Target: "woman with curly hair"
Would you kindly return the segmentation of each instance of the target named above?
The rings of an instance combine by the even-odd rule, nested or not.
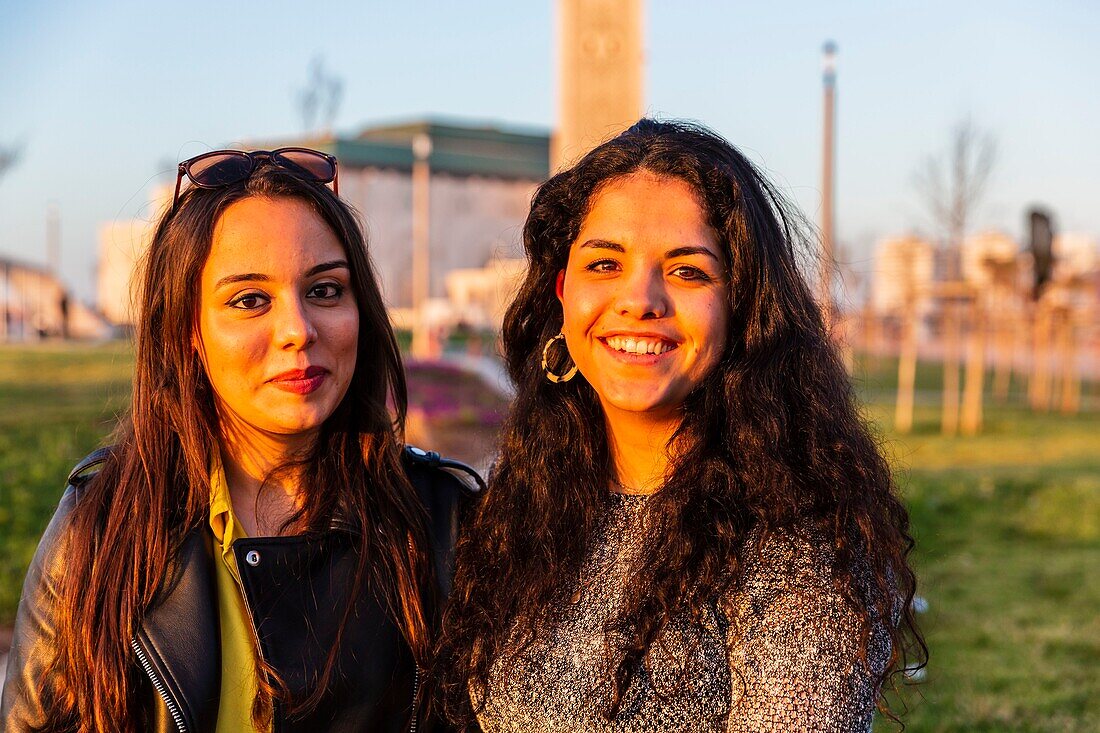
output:
[[[795,256],[801,240],[795,217],[763,176],[727,141],[699,126],[643,119],[539,187],[523,232],[530,270],[505,320],[503,344],[517,394],[490,485],[459,539],[456,580],[439,655],[446,709],[455,722],[487,731],[867,731],[885,681],[925,650],[908,605],[915,589],[907,514],[894,492],[890,471],[856,409],[850,385]]]

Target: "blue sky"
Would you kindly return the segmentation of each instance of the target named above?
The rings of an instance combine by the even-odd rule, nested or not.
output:
[[[0,254],[44,264],[47,208],[56,204],[61,216],[63,278],[83,297],[91,297],[97,226],[104,221],[152,216],[146,202],[153,183],[171,173],[177,160],[237,141],[300,133],[295,96],[306,84],[310,59],[322,55],[326,69],[344,80],[344,98],[334,127],[349,133],[366,123],[432,115],[551,127],[555,114],[553,0],[490,0],[483,2],[211,2],[163,3],[0,0],[0,144],[25,143],[23,158],[0,182]],[[1059,230],[1100,234],[1100,3],[1088,2],[793,2],[763,3],[648,0],[645,21],[647,111],[702,121],[730,139],[765,169],[814,221],[820,204],[821,46],[830,37],[839,44],[837,235],[858,269],[868,270],[872,243],[882,235],[931,228],[911,181],[922,158],[945,148],[951,127],[966,115],[997,139],[997,166],[974,221],[975,228],[998,227],[1020,237],[1025,207],[1039,202],[1053,209]]]

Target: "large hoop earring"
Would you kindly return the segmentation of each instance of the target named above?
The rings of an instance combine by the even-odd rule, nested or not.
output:
[[[561,332],[547,341],[542,352],[542,360],[541,365],[548,381],[555,383],[567,382],[574,377],[577,372],[577,367],[575,363],[565,373],[560,375],[553,372],[550,368],[548,363],[549,353],[552,346],[560,339],[564,342],[564,334]]]

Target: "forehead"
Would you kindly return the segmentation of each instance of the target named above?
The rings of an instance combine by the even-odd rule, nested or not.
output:
[[[683,245],[706,246],[718,254],[717,238],[708,223],[706,214],[694,189],[682,179],[660,176],[645,171],[614,179],[599,189],[594,195],[578,236],[575,246],[591,239],[603,239],[627,246],[672,246]]]
[[[307,267],[312,263],[342,258],[345,250],[334,231],[309,205],[299,199],[283,197],[275,198],[250,197],[233,203],[224,210],[215,224],[210,251],[204,267],[204,274],[229,270],[268,273]]]

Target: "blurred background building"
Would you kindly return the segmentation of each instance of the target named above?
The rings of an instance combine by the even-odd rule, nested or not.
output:
[[[371,255],[381,277],[385,296],[397,325],[411,327],[413,319],[413,257],[415,140],[430,140],[430,149],[424,161],[429,172],[428,256],[430,261],[427,316],[438,327],[465,325],[486,329],[498,328],[512,288],[523,268],[505,264],[522,256],[521,231],[534,188],[548,176],[550,137],[546,131],[473,125],[455,121],[421,120],[398,124],[368,127],[353,136],[261,141],[250,147],[269,149],[300,144],[327,152],[338,158],[340,195],[363,215]],[[151,235],[152,221],[127,221],[101,226],[97,295],[98,309],[114,324],[132,324],[129,281]],[[171,188],[161,188],[154,209],[159,212],[170,203]]]
[[[302,145],[328,152],[338,158],[340,195],[360,212],[366,224],[368,244],[396,327],[413,332],[413,352],[421,356],[435,349],[430,342],[454,328],[499,332],[506,307],[525,272],[521,240],[522,228],[534,189],[555,169],[578,158],[594,146],[624,129],[644,112],[642,0],[562,0],[558,4],[558,120],[553,136],[546,130],[428,118],[364,128],[352,136],[325,134],[253,142],[253,150]],[[100,227],[96,306],[111,323],[126,327],[133,323],[130,281],[151,234],[152,220],[108,223]],[[171,192],[160,187],[153,210],[163,212]]]
[[[900,313],[911,301],[924,316],[931,313],[931,286],[935,279],[935,248],[932,243],[918,236],[909,235],[883,239],[877,244],[873,263],[871,289],[871,301],[874,312],[885,315]]]
[[[112,333],[108,321],[77,300],[71,297],[67,289],[57,276],[45,268],[0,257],[0,341],[30,341],[51,338],[104,338]]]

